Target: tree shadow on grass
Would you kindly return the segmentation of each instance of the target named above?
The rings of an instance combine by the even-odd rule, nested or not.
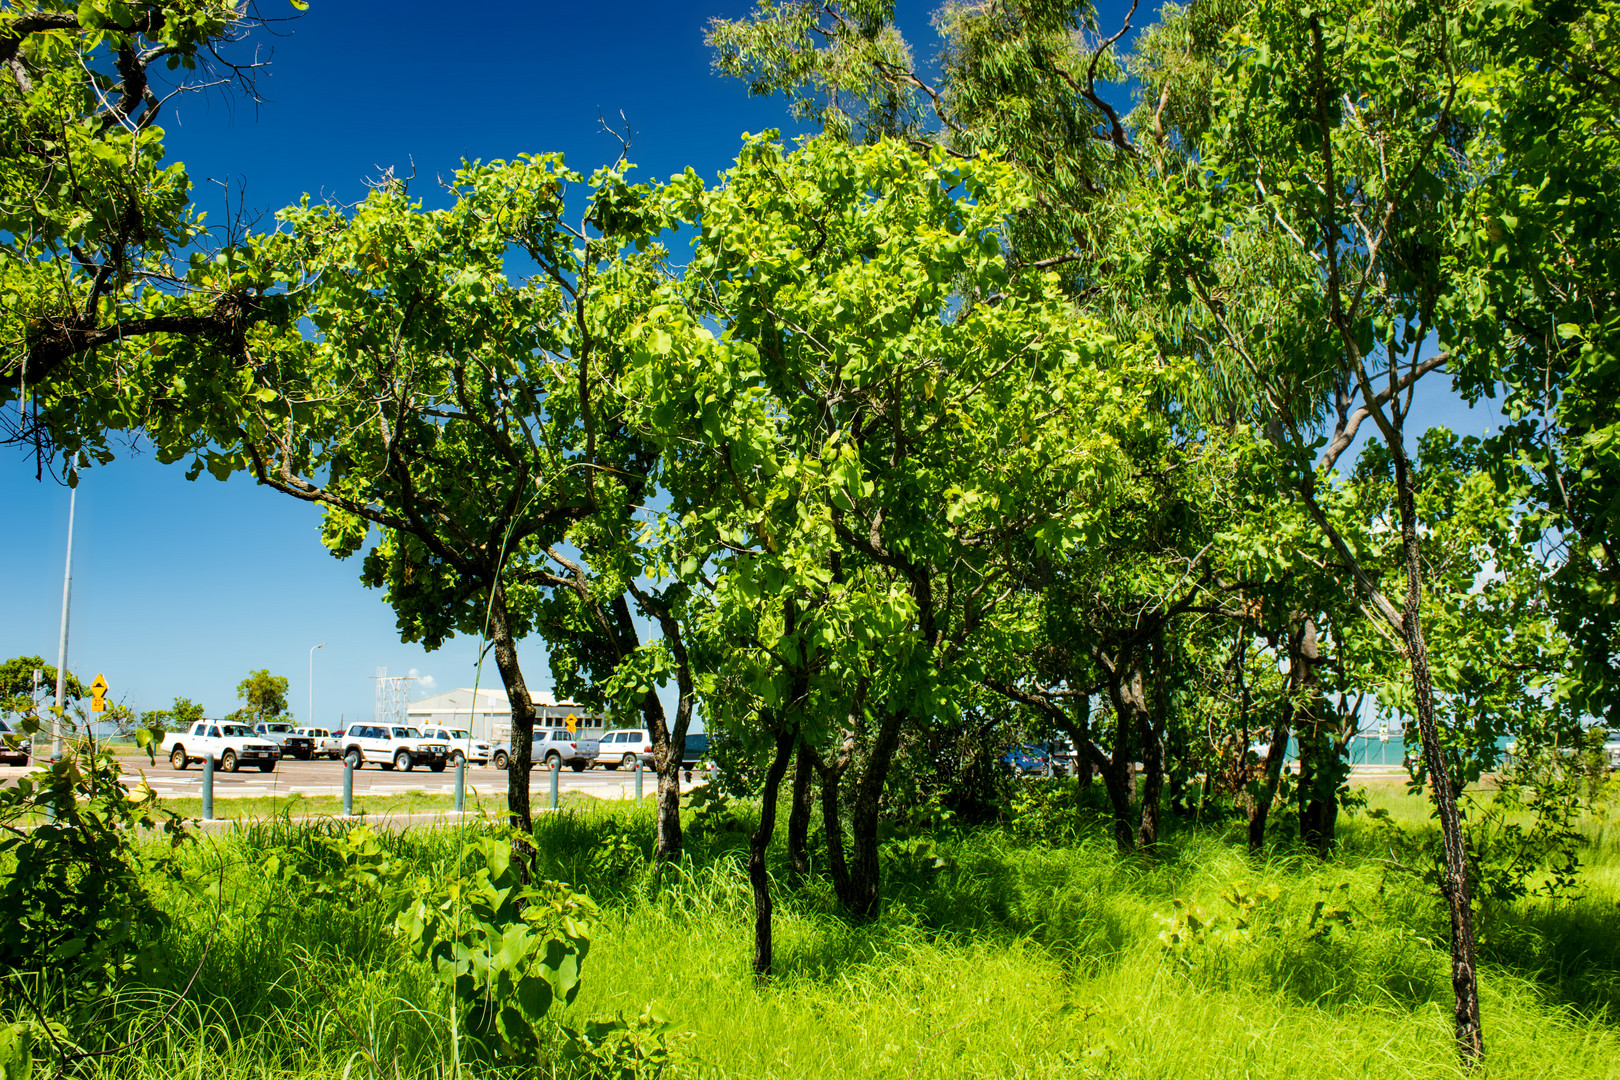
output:
[[[1482,924],[1484,938],[1480,950],[1481,959],[1527,979],[1550,1000],[1597,1020],[1620,1018],[1620,904],[1587,898],[1570,900],[1531,900],[1488,910]]]

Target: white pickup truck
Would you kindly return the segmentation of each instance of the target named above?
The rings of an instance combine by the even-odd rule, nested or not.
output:
[[[561,727],[549,728],[537,724],[533,732],[531,747],[531,761],[535,767],[549,769],[566,764],[575,772],[580,772],[593,765],[598,753],[599,739],[582,734],[576,735]],[[504,770],[508,768],[512,757],[512,746],[509,739],[495,744],[491,761],[495,768]]]
[[[205,720],[191,726],[188,730],[166,735],[161,744],[161,753],[168,757],[174,769],[183,771],[190,763],[212,758],[225,772],[234,772],[244,765],[255,765],[263,772],[273,772],[282,756],[282,746],[256,733],[245,724]]]

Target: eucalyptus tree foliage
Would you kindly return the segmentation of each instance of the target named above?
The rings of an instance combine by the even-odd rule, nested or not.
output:
[[[1208,129],[1182,132],[1180,166],[1161,173],[1151,207],[1151,263],[1161,268],[1163,282],[1188,301],[1190,330],[1211,367],[1242,372],[1260,409],[1233,404],[1260,421],[1289,461],[1297,492],[1376,615],[1395,635],[1411,670],[1415,713],[1444,841],[1446,869],[1442,884],[1451,916],[1457,1040],[1464,1061],[1482,1057],[1467,854],[1435,713],[1435,693],[1423,623],[1424,557],[1405,427],[1418,381],[1447,359],[1435,346],[1442,303],[1458,281],[1454,235],[1479,169],[1465,152],[1468,117],[1477,104],[1464,80],[1467,59],[1449,12],[1436,4],[1335,4],[1306,8],[1289,3],[1260,3],[1219,36],[1205,35],[1224,71],[1211,92]],[[1405,574],[1399,601],[1379,586],[1322,506],[1318,481],[1368,419],[1391,456]],[[1149,98],[1176,97],[1180,67],[1139,68]],[[1179,17],[1197,24],[1205,15],[1196,5]]]
[[[1476,437],[1461,439],[1439,427],[1424,434],[1414,461],[1415,505],[1424,530],[1427,582],[1423,613],[1432,645],[1435,696],[1444,766],[1458,791],[1503,766],[1503,743],[1511,741],[1526,755],[1579,743],[1582,716],[1565,684],[1580,677],[1571,664],[1572,645],[1561,629],[1556,594],[1548,592],[1545,544],[1524,527],[1524,510],[1514,490],[1500,490],[1494,478],[1495,457]],[[1366,524],[1364,549],[1383,579],[1399,579],[1402,569],[1394,525],[1398,510],[1389,454],[1375,444],[1363,454],[1346,486],[1345,499]],[[1380,713],[1407,722],[1416,712],[1410,671],[1390,664],[1373,683]],[[1413,777],[1422,781],[1434,764],[1419,757]]]
[[[1015,590],[1015,561],[1031,544],[1047,552],[1102,538],[1130,471],[1126,443],[1155,427],[1147,401],[1160,374],[1133,348],[1118,345],[1061,301],[1055,275],[1009,275],[1003,249],[1006,215],[1030,204],[1029,187],[1007,163],[928,158],[892,140],[861,148],[815,139],[791,154],[756,139],[718,188],[706,189],[691,173],[664,189],[674,215],[701,230],[684,278],[685,301],[649,311],[618,391],[635,404],[632,424],[658,443],[671,506],[657,517],[658,570],[710,595],[713,640],[731,643],[726,663],[702,685],[710,726],[728,732],[760,726],[793,734],[820,774],[832,877],[842,900],[857,916],[873,915],[879,898],[877,843],[880,800],[897,741],[905,728],[955,721],[979,674],[977,642]]]
[[[783,95],[795,120],[812,121],[828,136],[858,142],[900,137],[922,153],[938,147],[968,157],[984,151],[1015,164],[1031,178],[1036,202],[1012,216],[1006,236],[1017,261],[1064,268],[1070,291],[1081,291],[1096,282],[1113,207],[1109,194],[1131,156],[1125,124],[1097,87],[1121,75],[1112,48],[1129,29],[1134,7],[1121,27],[1098,28],[1092,3],[1069,0],[949,0],[933,18],[938,34],[938,76],[931,76],[894,23],[894,0],[763,0],[746,19],[711,21],[707,35],[719,71],[745,81],[751,95]]]
[[[1471,194],[1469,217],[1459,225],[1457,244],[1466,257],[1466,283],[1449,296],[1447,333],[1467,344],[1458,380],[1474,398],[1503,392],[1508,424],[1493,443],[1500,478],[1542,511],[1528,526],[1561,541],[1550,554],[1557,569],[1550,582],[1563,626],[1578,646],[1571,658],[1580,677],[1565,683],[1572,705],[1615,722],[1620,695],[1620,536],[1619,415],[1616,410],[1620,348],[1620,236],[1614,224],[1620,212],[1620,138],[1613,121],[1620,97],[1620,11],[1612,0],[1549,3],[1544,0],[1481,0],[1467,11],[1463,26],[1488,56],[1488,68],[1469,87],[1481,99],[1468,156],[1498,163]]]
[[[7,437],[37,442],[42,469],[50,448],[83,460],[111,458],[106,433],[139,427],[150,409],[166,406],[163,394],[133,394],[132,384],[211,383],[222,392],[239,387],[233,376],[245,363],[242,328],[280,304],[248,287],[195,288],[187,282],[186,253],[235,238],[214,234],[192,203],[191,181],[182,164],[166,162],[164,121],[177,94],[217,89],[257,100],[253,80],[266,55],[248,49],[250,31],[263,20],[239,0],[19,0],[0,10],[0,400],[0,422]],[[178,334],[208,345],[190,356],[204,364],[183,370],[167,357],[162,340]]]

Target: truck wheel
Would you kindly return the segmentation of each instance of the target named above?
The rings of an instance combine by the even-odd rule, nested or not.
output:
[[[626,753],[621,760],[621,766],[627,770],[635,770],[638,760],[637,755],[630,753]]]
[[[262,773],[272,773],[276,768],[276,762],[273,761],[260,763],[258,767]]]
[[[464,765],[466,760],[464,754],[458,750],[451,755],[450,764],[457,767]]]
[[[182,746],[177,745],[171,753],[170,760],[172,768],[178,771],[183,771],[188,767],[189,760]]]
[[[238,757],[234,750],[227,749],[223,753],[221,759],[221,766],[223,770],[228,773],[234,773],[238,771]]]
[[[492,762],[495,768],[505,771],[509,765],[509,758],[505,751],[496,751],[493,757]]]
[[[411,770],[413,766],[413,761],[411,756],[407,751],[401,750],[396,755],[394,759],[394,766],[397,771],[407,772]]]
[[[446,763],[442,761],[436,761],[429,764],[430,770],[435,773],[443,773],[446,768]]]
[[[620,762],[612,761],[602,761],[601,763],[606,770],[611,771],[616,771],[619,767]]]
[[[344,759],[349,768],[357,771],[362,767],[363,759],[359,750],[355,748],[351,748],[347,752]]]

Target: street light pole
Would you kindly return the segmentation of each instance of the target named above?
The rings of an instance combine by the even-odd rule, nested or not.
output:
[[[325,646],[324,642],[312,647],[309,651],[309,673],[308,694],[309,709],[305,723],[306,727],[314,727],[313,704],[313,654],[315,650]]]
[[[66,662],[69,633],[69,619],[73,538],[76,501],[76,485],[70,488],[70,501],[59,647],[51,741],[51,761],[58,761],[62,755],[62,725],[65,718]]]

